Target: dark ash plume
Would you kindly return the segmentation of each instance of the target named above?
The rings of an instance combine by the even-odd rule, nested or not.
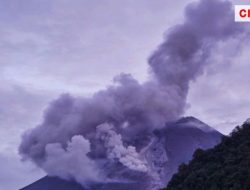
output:
[[[183,24],[176,26],[169,30],[165,40],[154,54],[149,58],[149,63],[154,73],[155,77],[159,80],[161,84],[172,87],[172,86],[176,87],[184,99],[187,94],[190,81],[195,79],[201,73],[208,62],[207,63],[207,58],[211,55],[213,47],[219,42],[225,40],[229,37],[237,36],[242,30],[241,26],[234,22],[234,14],[232,10],[232,6],[230,2],[226,0],[201,0],[201,1],[189,4],[186,8],[185,15],[185,20]]]
[[[140,84],[130,75],[122,74],[114,79],[114,84],[105,90],[96,93],[90,98],[76,98],[69,95],[63,95],[50,104],[44,115],[44,122],[25,134],[19,149],[21,155],[25,158],[33,161],[51,175],[55,175],[67,179],[73,179],[84,185],[94,181],[111,180],[108,170],[103,169],[107,164],[112,165],[119,164],[124,168],[132,172],[138,172],[158,180],[156,173],[150,166],[140,153],[141,147],[136,146],[135,140],[140,136],[151,132],[154,128],[163,126],[166,121],[178,119],[184,111],[190,81],[194,80],[203,70],[208,63],[208,59],[212,54],[213,47],[219,42],[237,36],[242,32],[242,28],[234,22],[231,2],[224,0],[203,0],[188,5],[185,12],[185,22],[170,29],[163,43],[149,59],[149,64],[154,76],[153,80]],[[90,175],[86,176],[80,168],[86,168]]]

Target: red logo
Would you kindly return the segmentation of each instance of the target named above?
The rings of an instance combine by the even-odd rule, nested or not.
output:
[[[240,17],[245,18],[246,17],[250,17],[250,9],[246,10],[247,9],[241,9],[239,12]]]
[[[235,5],[235,21],[238,22],[250,22],[250,5]]]

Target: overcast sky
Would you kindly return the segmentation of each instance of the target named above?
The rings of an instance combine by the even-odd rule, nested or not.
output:
[[[81,0],[0,0],[0,49],[1,53],[0,62],[0,133],[1,137],[0,152],[0,190],[15,190],[24,186],[44,175],[45,174],[30,163],[22,163],[17,153],[17,149],[20,142],[21,134],[28,129],[33,127],[41,121],[43,110],[51,100],[57,98],[59,94],[67,92],[82,96],[87,96],[111,83],[114,76],[122,72],[131,74],[140,81],[145,81],[148,76],[148,70],[147,59],[155,49],[162,41],[164,32],[170,27],[183,20],[183,9],[190,0],[181,1],[161,0]],[[214,50],[218,53],[213,58],[213,63],[204,74],[191,84],[191,88],[188,98],[189,107],[185,115],[192,115],[207,123],[223,133],[228,134],[230,130],[250,116],[250,80],[249,73],[250,69],[249,56],[250,47],[243,43],[241,44],[237,41],[230,41]],[[243,48],[239,54],[232,54],[234,48],[239,47]]]

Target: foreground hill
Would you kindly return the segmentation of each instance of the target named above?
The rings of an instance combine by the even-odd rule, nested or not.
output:
[[[214,148],[205,151],[200,149],[196,150],[193,156],[192,162],[191,160],[188,165],[184,164],[181,165],[177,174],[175,174],[169,183],[165,190],[250,190],[250,122],[246,121],[241,127],[236,127],[236,128],[229,137],[224,137],[221,143]]]
[[[177,172],[178,166],[182,163],[186,163],[191,159],[194,152],[197,148],[207,149],[212,147],[220,142],[222,136],[220,133],[194,117],[186,117],[175,122],[167,123],[165,127],[160,129],[155,130],[152,134],[140,134],[135,142],[131,142],[140,152],[141,156],[145,156],[144,157],[156,177],[152,179],[141,173],[136,173],[118,163],[114,166],[107,165],[104,171],[108,172],[110,177],[114,179],[116,182],[100,184],[94,184],[88,188],[84,188],[75,182],[73,181],[67,181],[54,177],[45,177],[22,189],[23,190],[102,190],[157,190],[162,187],[164,187],[171,178],[173,174]]]

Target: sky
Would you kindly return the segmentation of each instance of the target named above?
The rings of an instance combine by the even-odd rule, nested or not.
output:
[[[0,190],[14,190],[22,187],[43,176],[43,172],[30,163],[20,161],[20,157],[17,150],[23,133],[39,124],[42,119],[42,114],[48,103],[63,93],[69,93],[79,96],[88,96],[112,83],[113,77],[120,73],[130,73],[141,82],[148,79],[148,70],[147,59],[162,41],[164,34],[170,26],[183,22],[183,9],[190,0],[178,1],[174,2],[170,0],[105,0],[101,1],[95,0],[0,0],[0,49],[1,53],[0,62],[0,133],[1,137],[0,152]],[[237,125],[242,123],[249,117],[250,105],[249,51],[250,47],[238,41],[228,41],[213,50],[217,52],[212,61],[213,62],[197,80],[192,82],[188,98],[188,105],[185,115],[193,115],[223,133],[227,134]],[[233,2],[239,4],[247,4],[244,0]],[[234,48],[240,48],[241,52],[235,53]]]

